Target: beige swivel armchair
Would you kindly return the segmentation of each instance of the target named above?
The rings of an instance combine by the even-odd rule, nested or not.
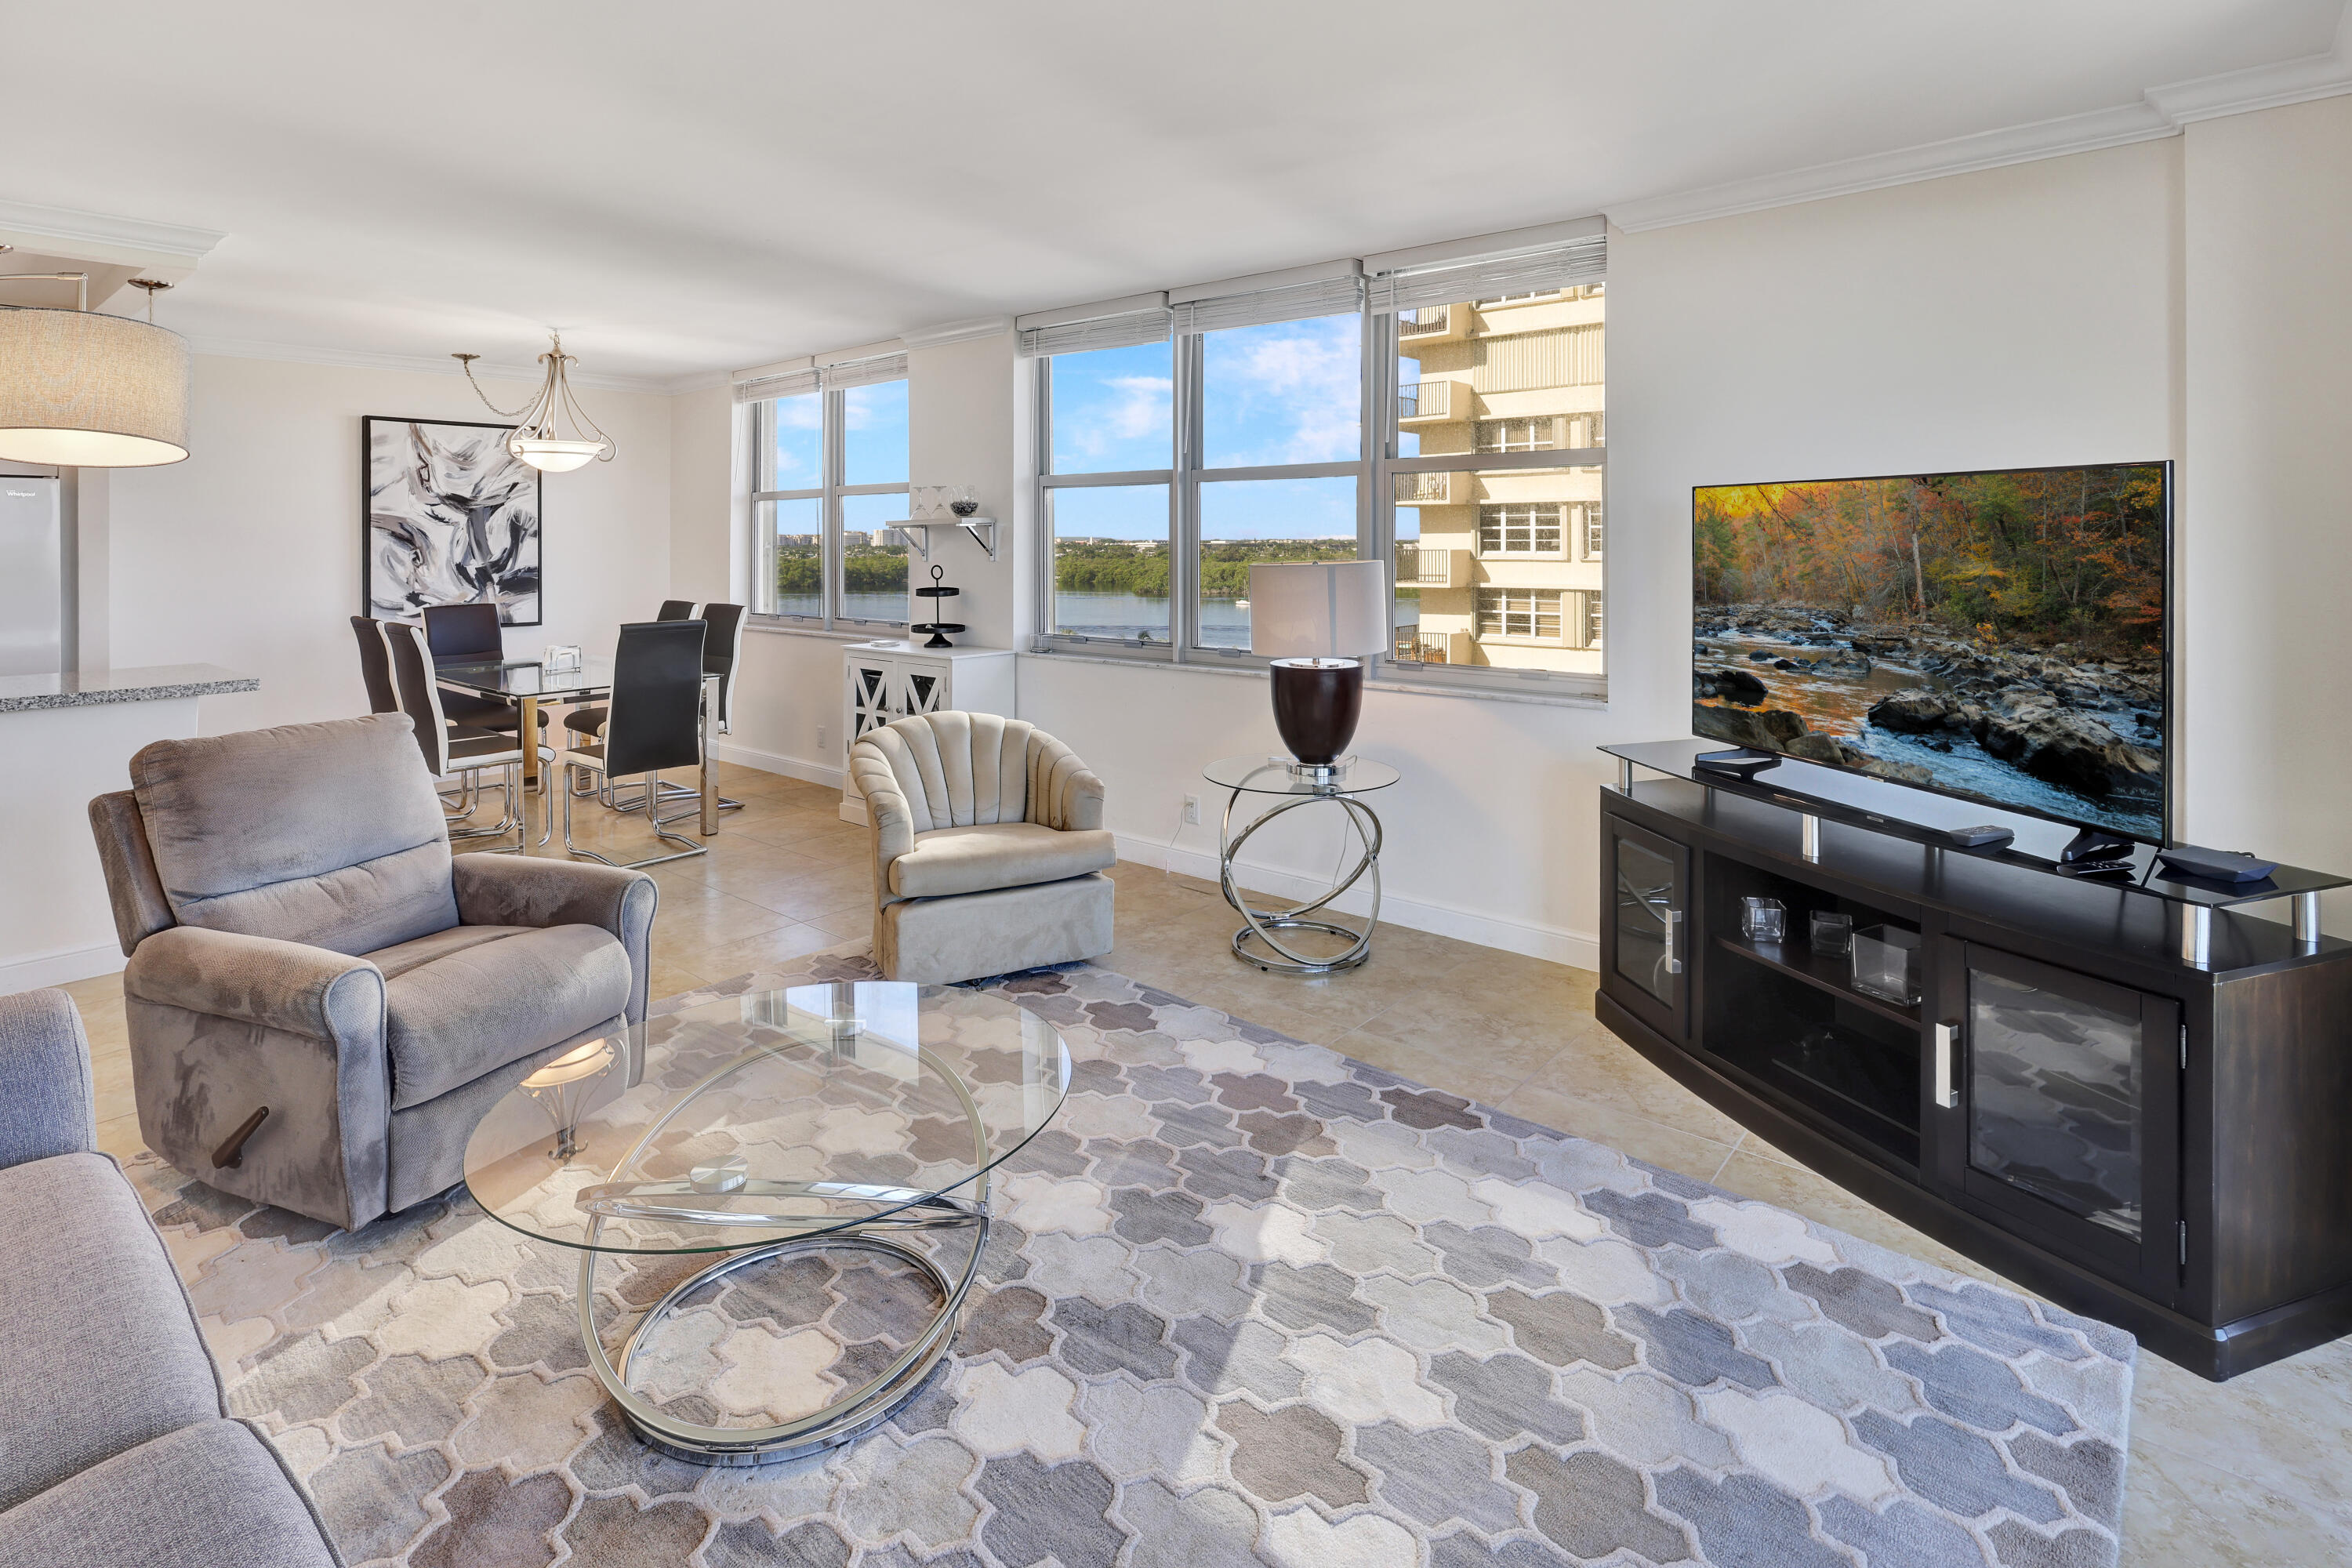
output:
[[[850,778],[865,798],[873,837],[877,905],[873,937],[875,957],[886,978],[923,984],[945,984],[1098,956],[1113,946],[1113,837],[1102,828],[1103,786],[1067,746],[1023,721],[989,714],[946,711],[905,718],[859,738],[849,752]]]

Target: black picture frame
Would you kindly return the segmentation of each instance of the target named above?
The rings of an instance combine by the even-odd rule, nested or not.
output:
[[[492,601],[499,605],[502,626],[537,626],[544,624],[544,475],[504,452],[503,442],[455,437],[447,447],[466,460],[455,472],[429,481],[417,473],[433,431],[506,433],[511,424],[403,416],[366,416],[362,420],[360,459],[361,613],[379,619],[413,619],[428,606]],[[528,517],[516,538],[518,501],[528,485]],[[391,449],[391,433],[409,431],[404,447]],[[387,435],[386,448],[379,450],[379,431]],[[395,495],[404,484],[415,494]]]

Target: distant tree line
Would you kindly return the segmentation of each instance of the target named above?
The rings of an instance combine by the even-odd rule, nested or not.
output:
[[[905,547],[863,548],[853,546],[844,555],[845,591],[850,593],[883,593],[904,590],[908,584],[908,552]],[[821,564],[818,552],[812,549],[800,553],[779,551],[776,563],[779,595],[811,595],[822,592]]]
[[[1710,489],[1696,492],[1693,587],[1700,604],[1768,603],[1837,609],[1861,622],[1928,623],[1991,640],[2072,641],[2141,653],[2160,647],[2165,542],[2161,469],[2141,466]]]
[[[1066,541],[1055,543],[1055,587],[1062,592],[1122,594],[1146,597],[1166,597],[1170,593],[1170,549],[1163,542],[1140,550],[1117,542]],[[1358,556],[1353,542],[1331,540],[1255,540],[1205,542],[1201,570],[1202,596],[1209,598],[1246,597],[1249,567],[1252,563],[1346,560]]]

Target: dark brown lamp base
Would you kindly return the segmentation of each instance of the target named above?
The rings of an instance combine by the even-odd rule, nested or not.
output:
[[[1339,759],[1352,738],[1360,717],[1363,674],[1362,663],[1357,659],[1306,658],[1276,659],[1271,664],[1273,704],[1276,726],[1285,743],[1300,763],[1325,766]]]

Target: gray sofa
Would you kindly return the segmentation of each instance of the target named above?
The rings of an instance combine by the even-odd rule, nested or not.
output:
[[[0,997],[0,1228],[8,1254],[0,1274],[0,1323],[7,1327],[8,1351],[0,1360],[0,1568],[319,1568],[341,1563],[310,1498],[261,1433],[226,1414],[221,1381],[164,1247],[119,1166],[94,1150],[93,1096],[85,1037],[71,1000],[55,990]]]
[[[858,738],[849,752],[849,772],[866,805],[872,835],[877,899],[873,940],[875,960],[887,978],[920,984],[946,984],[1098,956],[1113,948],[1113,885],[1106,873],[1116,862],[1115,839],[1103,826],[1104,786],[1067,746],[1024,721],[982,713],[947,710],[901,719]]]
[[[645,1017],[656,884],[644,873],[603,866],[486,855],[451,856],[445,816],[404,713],[151,743],[131,759],[131,790],[94,799],[89,810],[124,953],[126,1013],[141,1131],[150,1149],[212,1186],[350,1229],[445,1191],[461,1180],[464,1146],[485,1110],[548,1057]],[[239,1144],[236,1135],[263,1107],[268,1112]]]

